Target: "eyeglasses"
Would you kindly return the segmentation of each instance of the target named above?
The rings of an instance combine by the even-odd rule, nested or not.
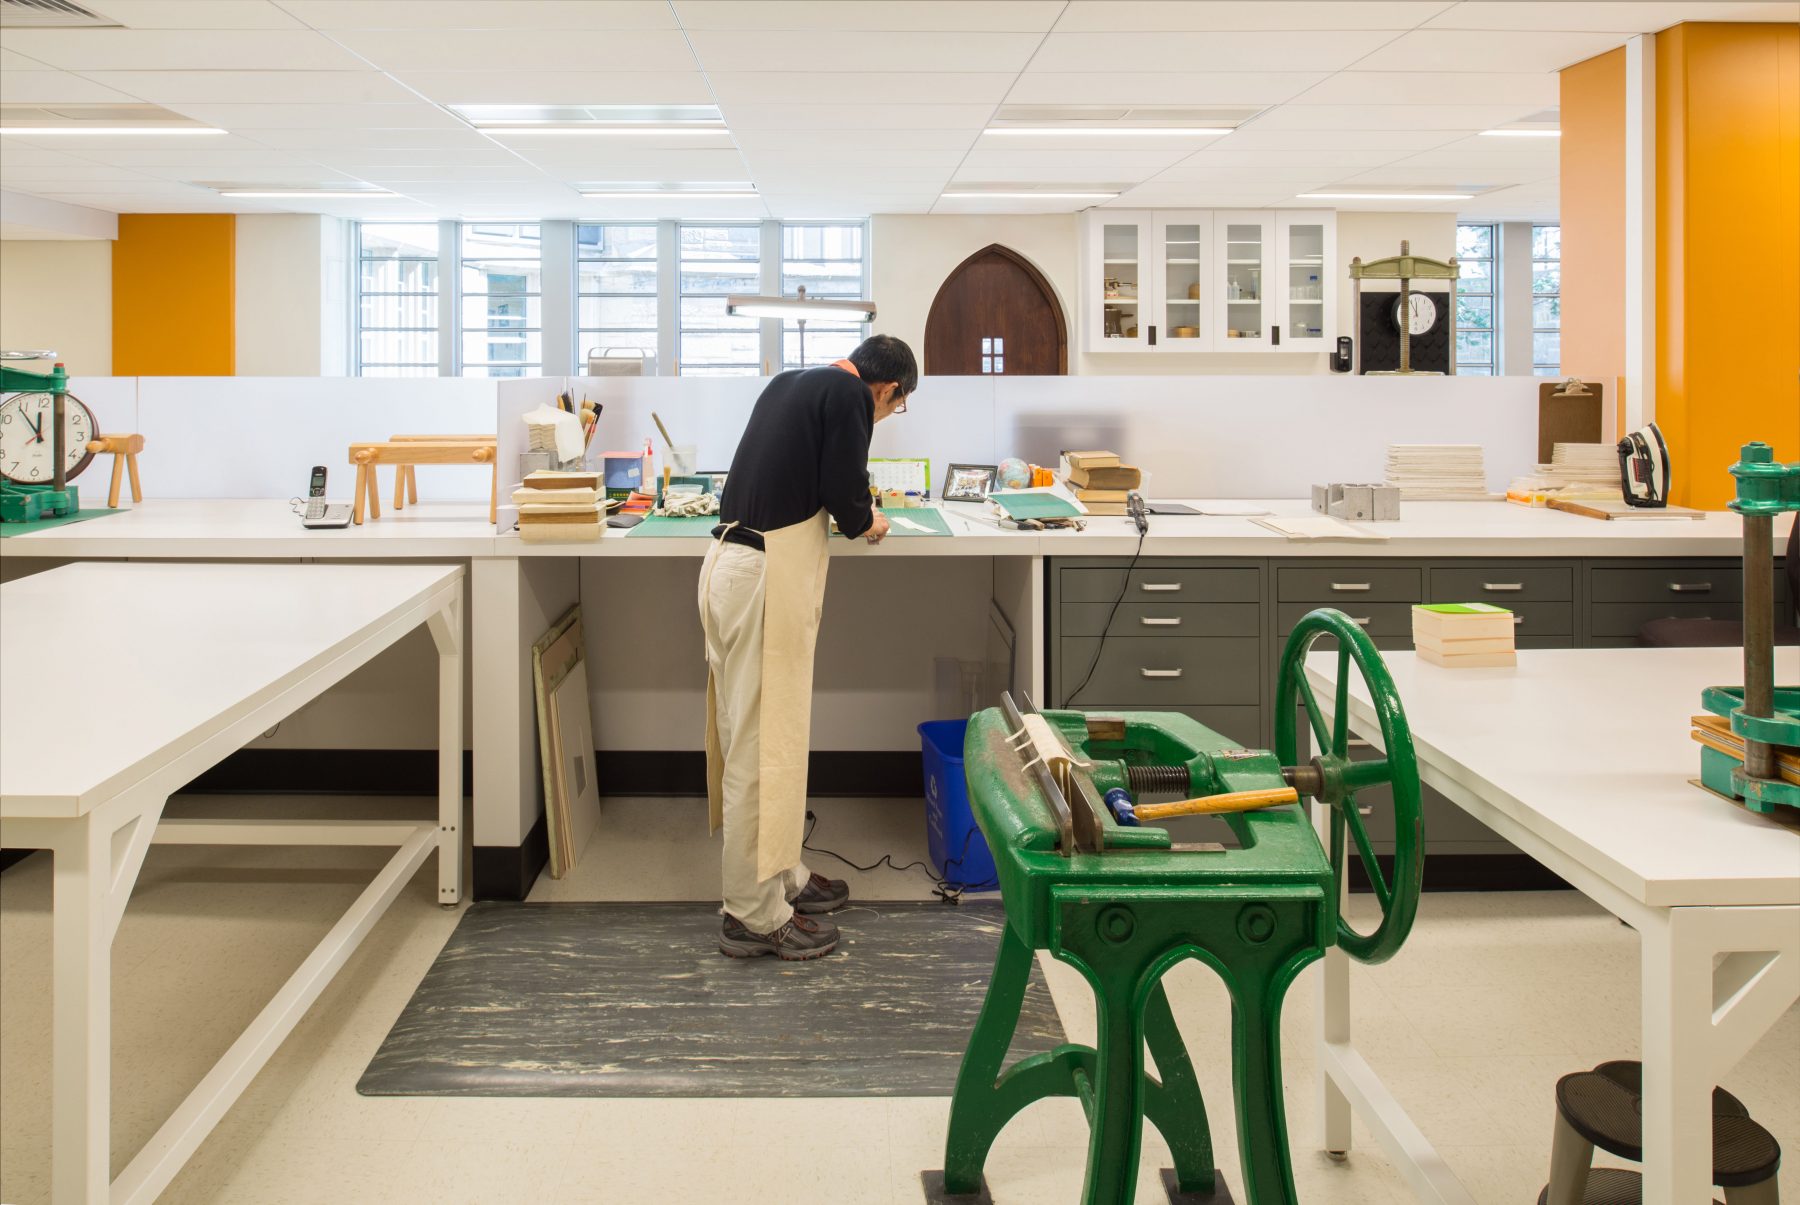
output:
[[[899,400],[895,403],[893,408],[890,413],[897,415],[906,413],[908,401],[910,395],[899,395]]]

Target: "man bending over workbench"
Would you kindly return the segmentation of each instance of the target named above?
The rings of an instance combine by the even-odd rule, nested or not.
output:
[[[832,365],[785,372],[772,379],[757,401],[729,470],[718,527],[701,571],[699,605],[709,671],[707,702],[707,767],[711,826],[724,828],[721,952],[734,957],[817,958],[834,950],[840,931],[824,914],[848,902],[847,883],[809,872],[802,860],[814,650],[824,594],[831,520],[844,536],[881,543],[890,523],[872,504],[866,465],[873,424],[903,411],[919,377],[915,357],[904,341],[878,334]]]

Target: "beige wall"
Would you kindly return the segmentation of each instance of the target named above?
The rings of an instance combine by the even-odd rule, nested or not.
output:
[[[50,349],[58,353],[72,375],[103,376],[112,373],[112,332],[111,241],[99,239],[66,241],[34,240],[0,240],[0,347],[11,349]]]
[[[293,376],[344,375],[347,288],[341,221],[316,215],[239,215],[236,224],[236,374],[243,376]]]
[[[1070,368],[1075,374],[1305,374],[1327,372],[1326,356],[1316,353],[1084,354],[1077,298],[1081,215],[1062,215],[877,215],[871,218],[871,295],[880,309],[875,329],[902,338],[921,352],[929,308],[939,287],[961,261],[994,242],[1024,255],[1047,277],[1063,305],[1070,335]],[[1339,328],[1341,334],[1354,334],[1347,266],[1352,255],[1372,259],[1398,254],[1400,239],[1410,239],[1414,253],[1442,259],[1454,254],[1456,217],[1452,214],[1339,212],[1338,219]]]

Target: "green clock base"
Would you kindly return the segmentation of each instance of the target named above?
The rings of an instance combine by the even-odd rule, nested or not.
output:
[[[45,487],[16,486],[8,485],[0,495],[0,522],[36,522],[44,519],[59,518],[79,512],[78,486],[70,485],[60,491]]]

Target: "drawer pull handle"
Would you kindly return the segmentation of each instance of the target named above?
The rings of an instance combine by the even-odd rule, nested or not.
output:
[[[1668,585],[1670,591],[1680,593],[1703,593],[1710,592],[1713,584],[1709,582],[1684,583],[1674,582]]]
[[[1140,673],[1145,679],[1176,679],[1181,677],[1183,672],[1181,669],[1159,669],[1141,668]]]
[[[1519,592],[1524,588],[1522,583],[1499,583],[1483,582],[1483,590],[1490,592]]]
[[[1372,815],[1373,807],[1369,805],[1358,805],[1357,810],[1360,816],[1368,816]]]
[[[1351,617],[1353,622],[1360,626],[1367,627],[1372,621],[1372,617]]]
[[[1372,588],[1371,583],[1364,582],[1360,583],[1349,583],[1331,582],[1330,589],[1334,592],[1369,592]]]
[[[1522,613],[1515,613],[1513,616],[1513,621],[1516,626],[1521,625],[1524,621],[1525,618]]]
[[[1146,582],[1141,584],[1141,589],[1145,592],[1179,592],[1182,588],[1181,583],[1158,583]]]
[[[1182,622],[1181,617],[1156,617],[1145,616],[1140,619],[1142,626],[1156,626],[1167,627],[1180,626]]]

